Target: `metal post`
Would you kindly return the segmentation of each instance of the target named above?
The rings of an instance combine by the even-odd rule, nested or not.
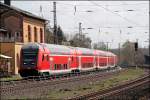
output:
[[[107,55],[107,68],[108,66],[108,53]],[[108,43],[110,42],[106,42],[107,44],[107,53],[108,51]]]
[[[120,28],[120,37],[119,50],[119,65],[121,65],[121,36],[122,32]]]
[[[115,61],[116,63],[115,57],[114,55],[114,61],[113,59],[114,63],[114,68],[115,66]]]
[[[136,69],[137,67],[137,57],[138,51],[135,51],[135,59]],[[138,43],[138,39],[136,39],[137,45]],[[138,50],[138,49],[137,48],[137,50]]]
[[[80,21],[79,26],[79,40],[82,40],[82,26],[81,25],[82,23]]]
[[[150,32],[149,34],[149,59],[150,57]]]
[[[58,41],[57,30],[57,25],[56,12],[56,2],[53,2],[53,13],[54,17],[53,15],[54,19],[54,31],[53,29],[54,35],[54,45],[56,43],[57,45]]]
[[[121,53],[120,46],[120,42],[119,44],[119,66],[121,63]]]

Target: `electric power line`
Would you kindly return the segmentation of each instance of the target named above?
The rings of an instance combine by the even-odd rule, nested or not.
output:
[[[125,5],[123,6],[128,5],[138,5],[149,4],[147,3],[137,3],[133,4],[124,4],[112,5],[106,5],[109,6],[122,6]],[[63,3],[58,2],[58,4],[66,5],[75,6],[75,5],[78,6],[96,6],[94,5],[87,5],[75,4]],[[102,6],[106,6],[104,5],[99,5]]]
[[[128,19],[125,17],[124,17],[117,13],[115,13],[107,8],[104,7],[97,4],[97,3],[90,1],[91,3],[101,8],[105,9],[105,10],[114,14],[118,16],[126,21],[130,23],[135,24],[141,26],[139,24],[133,21]]]

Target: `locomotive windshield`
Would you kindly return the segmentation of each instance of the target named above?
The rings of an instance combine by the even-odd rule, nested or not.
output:
[[[36,51],[29,51],[31,52],[24,50],[22,52],[22,63],[24,67],[35,67],[37,64],[37,57],[38,55]]]

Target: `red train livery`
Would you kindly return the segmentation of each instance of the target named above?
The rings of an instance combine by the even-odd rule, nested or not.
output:
[[[104,69],[109,67],[113,67],[116,65],[117,61],[117,56],[114,54],[113,53],[104,51],[91,49],[75,47],[66,46],[62,45],[58,45],[41,43],[30,43],[25,45],[24,45],[21,50],[21,60],[20,58],[21,63],[19,72],[21,76],[26,77],[31,75],[35,75],[44,74],[48,75],[63,74],[68,73],[85,71],[89,71],[97,69]]]

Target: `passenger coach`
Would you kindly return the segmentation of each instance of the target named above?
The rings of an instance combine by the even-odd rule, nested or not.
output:
[[[50,75],[63,74],[75,72],[86,71],[90,71],[92,70],[106,68],[115,66],[117,62],[117,56],[110,52],[103,51],[90,49],[84,48],[74,47],[59,45],[49,44],[41,43],[43,44],[37,43],[31,43],[24,45],[21,50],[21,63],[19,72],[21,76],[25,77],[33,75]]]

